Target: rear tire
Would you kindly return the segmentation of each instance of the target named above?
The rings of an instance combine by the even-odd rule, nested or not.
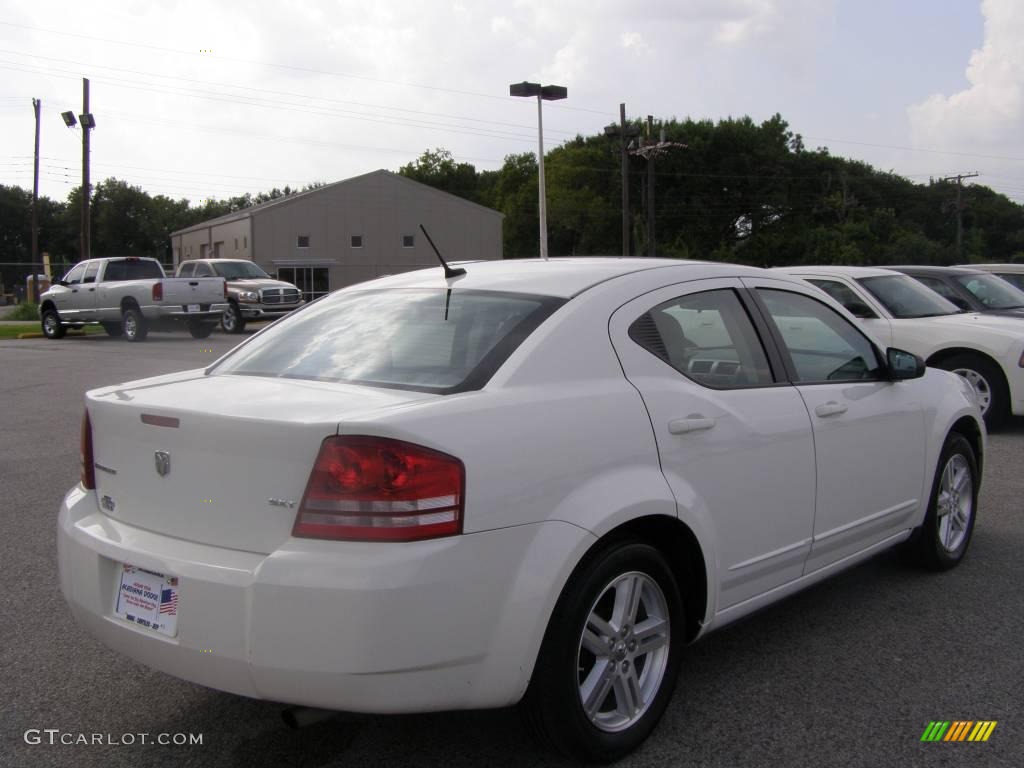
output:
[[[246,319],[242,316],[237,304],[231,302],[228,308],[223,314],[221,322],[221,326],[226,333],[233,334],[238,334],[243,332],[246,324]]]
[[[956,373],[966,379],[974,388],[982,408],[982,414],[987,426],[991,429],[998,428],[1007,420],[1009,411],[1009,394],[1005,379],[999,367],[983,357],[977,355],[964,354],[953,356],[938,363],[938,367]]]
[[[123,328],[121,323],[111,322],[105,322],[101,324],[105,332],[112,337],[120,337],[123,333]]]
[[[45,309],[41,316],[41,326],[44,336],[49,339],[60,339],[64,337],[66,333],[66,327],[62,325],[58,313],[53,309]]]
[[[662,553],[644,542],[628,541],[615,543],[584,562],[570,580],[553,612],[526,695],[520,705],[524,718],[540,738],[566,754],[586,762],[608,763],[619,759],[638,747],[655,728],[671,697],[678,673],[685,631],[682,598],[673,574]]]
[[[978,494],[980,484],[975,453],[969,441],[958,432],[951,432],[945,442],[937,466],[927,513],[922,525],[914,531],[911,537],[903,546],[904,555],[912,562],[928,569],[941,571],[953,568],[963,560],[970,543],[976,518]]]
[[[130,342],[140,342],[144,340],[148,334],[148,329],[141,313],[137,308],[128,308],[123,311],[122,320],[123,337]]]
[[[215,324],[213,323],[206,323],[194,320],[188,322],[188,330],[192,337],[198,339],[203,339],[209,337],[214,330]]]

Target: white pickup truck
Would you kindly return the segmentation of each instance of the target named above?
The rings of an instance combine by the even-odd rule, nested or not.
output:
[[[166,330],[184,324],[195,339],[208,337],[228,307],[225,279],[219,277],[197,278],[167,278],[157,259],[136,257],[91,259],[77,264],[40,297],[40,312],[42,331],[47,338],[58,339],[64,336],[68,327],[78,328],[88,324],[100,324],[110,336],[122,336],[129,341],[142,341],[150,330]]]

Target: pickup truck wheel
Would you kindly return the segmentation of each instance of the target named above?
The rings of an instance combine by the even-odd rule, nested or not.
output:
[[[192,337],[198,339],[208,338],[214,330],[215,324],[202,322],[203,321],[193,320],[188,322],[188,329]]]
[[[124,310],[122,318],[123,337],[130,342],[137,342],[142,341],[146,338],[148,331],[143,317],[138,309],[134,308],[129,308]]]
[[[221,326],[226,333],[237,334],[243,332],[246,324],[245,318],[243,318],[237,305],[232,302],[222,315]]]
[[[101,324],[107,334],[112,337],[120,337],[124,331],[121,323],[111,322],[106,322]]]
[[[41,316],[41,325],[43,334],[50,339],[60,339],[64,337],[66,333],[66,329],[61,323],[58,313],[53,309],[46,309]]]

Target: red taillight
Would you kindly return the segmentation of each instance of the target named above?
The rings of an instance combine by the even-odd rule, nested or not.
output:
[[[224,299],[228,299],[229,297],[228,289],[227,285],[226,280],[224,280],[223,285],[223,295]]]
[[[399,440],[369,436],[340,436],[327,438],[323,443],[308,482],[293,528],[295,537],[366,541],[412,541],[459,534],[462,530],[465,469],[461,461],[444,453]]]
[[[83,415],[81,424],[80,453],[81,460],[80,481],[84,488],[90,490],[95,489],[95,473],[91,421],[87,409]]]
[[[152,289],[152,301],[163,301],[163,287],[162,282],[158,281],[153,284]]]

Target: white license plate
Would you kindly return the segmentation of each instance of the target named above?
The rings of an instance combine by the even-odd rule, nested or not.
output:
[[[187,304],[187,312],[189,313],[200,312],[200,304]]]
[[[144,628],[172,637],[177,635],[177,620],[179,604],[179,578],[156,573],[128,564],[123,564],[117,578],[117,592],[115,598],[114,612],[116,616]]]

